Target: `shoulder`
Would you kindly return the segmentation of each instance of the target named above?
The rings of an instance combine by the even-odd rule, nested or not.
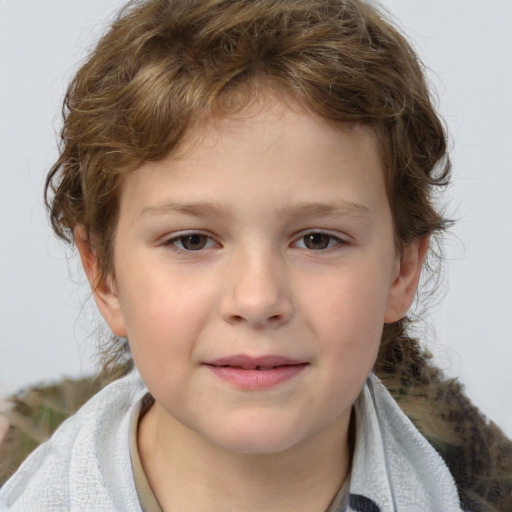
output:
[[[105,503],[124,503],[127,511],[132,509],[129,503],[132,480],[128,443],[128,426],[131,414],[146,391],[137,374],[133,373],[114,382],[92,397],[75,415],[64,421],[51,438],[36,449],[20,467],[16,474],[0,489],[0,509],[5,511],[16,510],[32,510],[28,504],[32,503],[39,511],[68,510],[72,504],[80,510],[103,510],[97,503],[93,506],[90,502],[91,491],[94,487],[94,495],[103,499]],[[120,485],[125,487],[121,493],[127,497],[117,502]],[[115,506],[108,510],[117,510]]]
[[[371,375],[355,405],[355,445],[353,457],[350,489],[351,493],[373,501],[385,510],[432,511],[444,510],[457,511],[461,510],[454,480],[443,460],[400,409],[395,401],[377,377]]]
[[[401,409],[446,463],[456,483],[463,508],[469,510],[512,510],[512,443],[500,430],[496,425],[486,419],[467,397],[461,384],[455,379],[446,379],[436,367],[426,369],[421,378],[394,372],[386,373],[382,372],[379,376]]]

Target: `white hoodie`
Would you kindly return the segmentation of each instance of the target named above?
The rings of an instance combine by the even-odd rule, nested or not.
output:
[[[127,376],[107,386],[84,405],[79,411],[60,426],[50,440],[42,445],[31,454],[15,474],[0,490],[0,512],[141,512],[134,481],[129,450],[130,418],[147,391],[137,372],[133,371]],[[406,417],[377,377],[371,374],[355,405],[356,419],[356,440],[350,478],[350,491],[347,512],[461,512],[455,484],[443,460]]]

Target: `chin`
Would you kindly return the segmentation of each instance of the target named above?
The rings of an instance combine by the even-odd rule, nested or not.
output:
[[[281,453],[300,443],[304,438],[293,428],[288,428],[276,424],[270,425],[266,423],[251,422],[251,425],[240,425],[236,427],[233,425],[223,429],[215,438],[210,438],[213,442],[223,449],[238,454],[247,454],[260,455]]]

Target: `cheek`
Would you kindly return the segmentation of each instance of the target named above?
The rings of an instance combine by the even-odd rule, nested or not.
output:
[[[309,325],[318,335],[320,354],[330,367],[330,371],[326,373],[336,380],[342,379],[346,385],[353,379],[357,382],[362,375],[364,379],[373,366],[380,345],[389,288],[387,276],[377,270],[380,266],[362,265],[360,270],[353,265],[348,273],[340,272],[317,288],[323,292],[307,294],[309,306]]]
[[[120,291],[121,306],[135,363],[142,373],[147,365],[166,373],[171,367],[174,373],[185,366],[182,361],[190,357],[198,337],[208,320],[212,306],[215,302],[212,292],[203,282],[201,286],[180,276],[161,273],[153,274],[149,270],[143,279],[134,279],[124,282],[128,285]]]
[[[301,295],[308,304],[306,308],[310,310],[311,321],[318,317],[318,328],[333,331],[333,336],[337,332],[355,340],[367,337],[372,338],[382,330],[390,287],[388,275],[382,272],[379,265],[363,264],[359,266],[353,265],[346,268],[341,268],[338,272],[327,275],[323,278],[305,284]]]

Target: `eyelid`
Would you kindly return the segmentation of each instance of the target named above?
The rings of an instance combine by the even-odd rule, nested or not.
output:
[[[201,230],[184,230],[184,231],[172,233],[172,236],[167,236],[162,239],[162,245],[170,248],[182,253],[199,253],[207,249],[211,249],[213,247],[221,247],[221,244],[215,240],[215,238],[209,233],[205,232]],[[184,237],[191,236],[196,235],[207,237],[208,241],[206,246],[200,249],[195,250],[189,250],[185,248],[180,247],[176,244]]]
[[[349,245],[349,240],[345,237],[338,233],[334,234],[334,233],[328,230],[320,229],[308,229],[300,232],[295,236],[293,241],[291,245],[298,248],[303,249],[310,251],[316,251],[305,247],[297,247],[297,243],[305,237],[305,236],[313,234],[319,234],[327,236],[336,241],[336,244],[329,246],[324,249],[317,249],[316,252],[320,252],[325,251],[339,247]]]

